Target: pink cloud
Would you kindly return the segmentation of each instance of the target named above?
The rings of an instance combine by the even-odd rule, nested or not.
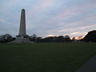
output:
[[[44,11],[45,9],[47,9],[48,7],[50,7],[55,4],[56,0],[42,0],[41,2],[38,2],[35,4],[34,8],[32,7],[32,8],[30,8],[30,12],[31,14],[38,14]],[[33,9],[32,8],[33,8]]]
[[[96,24],[92,24],[94,25],[81,26],[76,27],[74,28],[75,27],[69,28],[67,28],[59,30],[59,32],[67,32],[67,31],[71,32],[74,31],[72,32],[79,30],[79,31],[82,30],[86,30],[87,29],[88,30],[95,29]]]
[[[96,6],[96,3],[92,2],[93,3],[86,3],[85,5],[85,3],[81,5],[75,5],[74,7],[74,5],[63,9],[59,11],[59,13],[55,15],[55,16],[50,19],[53,21],[57,21],[67,19],[71,17],[73,17],[77,15],[79,16],[81,14],[87,11],[87,10]]]
[[[74,35],[75,36],[82,36],[83,34],[83,36],[87,34],[89,32],[73,32],[69,34],[72,36]]]

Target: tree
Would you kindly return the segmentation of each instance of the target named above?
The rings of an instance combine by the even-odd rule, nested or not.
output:
[[[88,33],[84,38],[83,41],[90,42],[96,42],[96,30],[94,30],[89,32]]]
[[[4,34],[6,35],[1,35],[0,37],[0,41],[1,43],[8,42],[12,41],[13,39],[13,37],[9,34]]]
[[[70,37],[67,35],[65,35],[64,40],[67,42],[71,41]]]
[[[37,40],[37,36],[38,35],[34,34],[32,36],[31,35],[29,39],[32,41],[36,41]]]

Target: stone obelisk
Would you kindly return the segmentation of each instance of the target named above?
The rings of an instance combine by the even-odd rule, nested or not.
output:
[[[20,27],[19,32],[19,36],[23,37],[26,36],[26,21],[25,17],[26,19],[25,15],[25,11],[26,10],[22,9],[21,14]]]
[[[17,43],[26,43],[31,42],[29,39],[29,37],[26,33],[26,19],[25,10],[23,9],[22,8],[21,13],[20,24],[19,33],[16,37],[16,40],[12,42]]]

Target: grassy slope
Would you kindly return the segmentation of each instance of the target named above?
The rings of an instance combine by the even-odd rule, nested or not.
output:
[[[90,58],[96,55],[96,43],[48,43],[50,44],[46,43],[35,43],[31,44],[0,44],[0,65],[1,67],[0,72],[74,72],[76,70],[84,63]]]

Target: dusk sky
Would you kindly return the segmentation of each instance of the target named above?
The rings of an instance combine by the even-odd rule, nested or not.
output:
[[[30,35],[35,34],[42,37],[53,35],[69,35],[70,37],[79,36],[83,36],[87,34],[87,32],[91,31],[92,30],[96,30],[96,0],[0,0],[0,35],[6,34],[7,33],[13,35],[11,36],[15,36],[18,35],[20,22],[21,9],[23,9],[23,7],[26,11],[26,24],[27,34]]]

